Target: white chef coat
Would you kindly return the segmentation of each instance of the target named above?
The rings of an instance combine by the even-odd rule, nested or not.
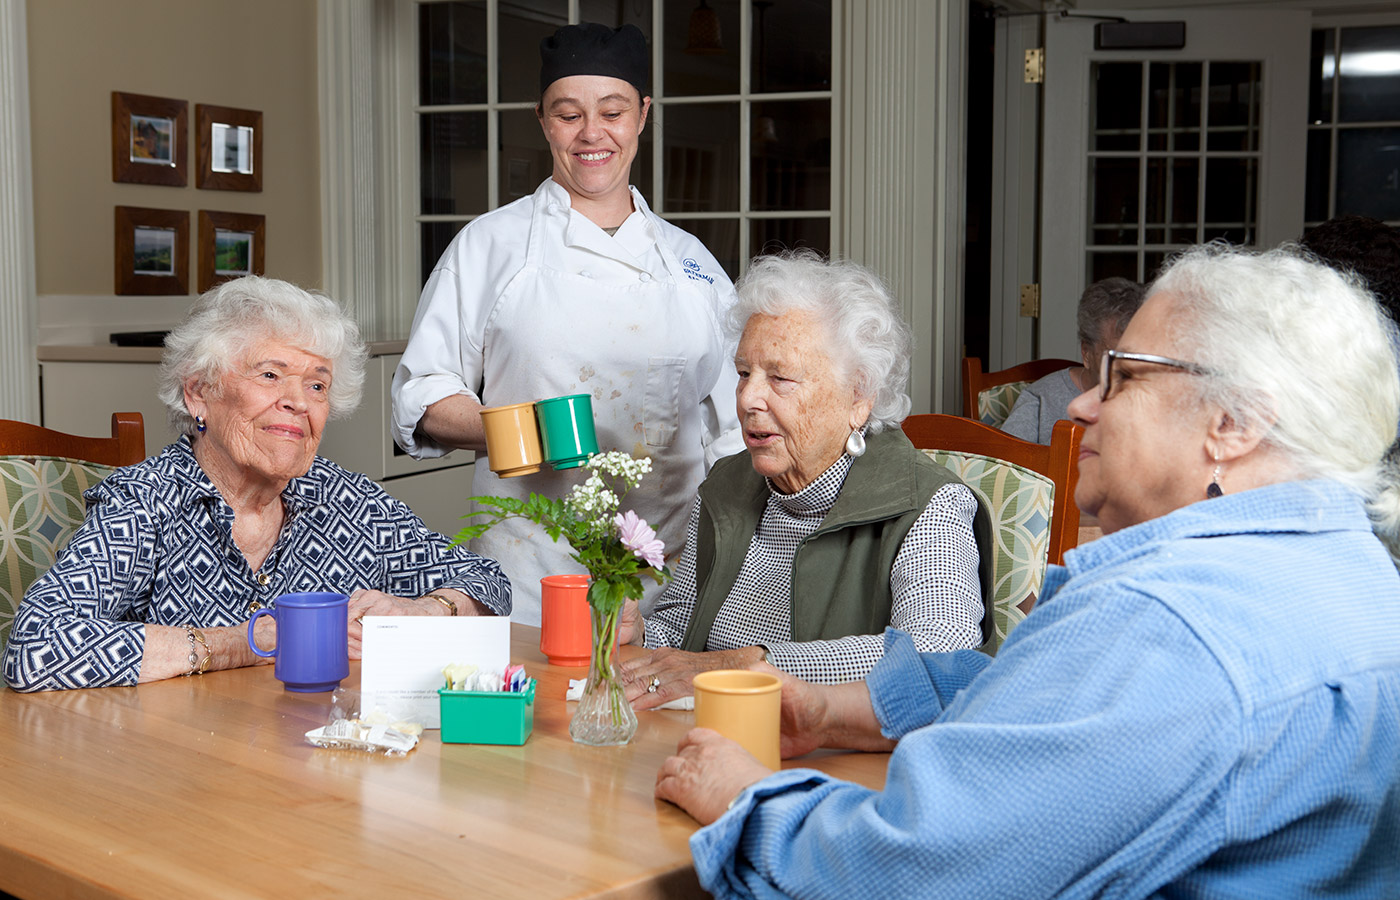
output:
[[[549,178],[531,195],[478,218],[464,227],[445,251],[424,288],[405,352],[392,380],[394,439],[415,458],[442,456],[450,450],[414,430],[429,404],[462,393],[489,407],[579,393],[590,393],[600,449],[652,457],[654,469],[622,503],[655,527],[671,561],[682,551],[688,511],[698,485],[714,460],[744,449],[736,413],[733,349],[722,335],[721,318],[735,299],[733,285],[698,239],[654,215],[633,187],[634,212],[612,236],[571,208],[567,190]],[[533,524],[514,519],[496,526],[471,544],[474,551],[498,560],[513,584],[513,620],[538,625],[540,577],[582,571],[565,539],[555,543]],[[470,494],[525,497],[531,492],[562,498],[589,470],[577,468],[502,479],[490,470],[485,453],[478,453]],[[644,580],[649,587],[643,606],[647,613],[661,589]]]

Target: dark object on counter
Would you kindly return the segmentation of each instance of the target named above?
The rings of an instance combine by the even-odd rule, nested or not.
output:
[[[163,347],[164,339],[170,332],[166,331],[150,331],[110,333],[109,338],[111,343],[118,346],[143,347]]]

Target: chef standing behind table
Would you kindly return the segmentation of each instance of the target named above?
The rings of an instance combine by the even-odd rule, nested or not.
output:
[[[699,240],[655,215],[627,178],[652,98],[646,95],[650,55],[640,29],[584,23],[563,27],[541,42],[541,101],[536,111],[553,158],[553,174],[533,194],[470,221],[448,246],[425,285],[404,355],[392,382],[394,439],[415,458],[438,457],[460,447],[478,453],[470,494],[524,497],[533,492],[559,498],[589,470],[570,469],[502,479],[488,469],[480,409],[577,393],[591,394],[599,446],[653,458],[653,471],[624,501],[658,531],[672,560],[682,548],[688,511],[699,483],[714,460],[743,450],[734,404],[736,375],[718,323],[736,295],[728,277]],[[515,621],[538,625],[540,577],[582,571],[565,540],[556,543],[530,522],[511,520],[494,527],[471,544],[474,550],[498,560],[513,586]],[[660,588],[651,585],[642,607],[648,612]]]

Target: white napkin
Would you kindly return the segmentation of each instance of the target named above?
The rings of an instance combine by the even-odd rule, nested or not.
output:
[[[694,695],[676,699],[662,704],[654,709],[669,709],[694,710]],[[587,679],[569,679],[569,686],[565,700],[571,702],[578,701],[581,697]]]

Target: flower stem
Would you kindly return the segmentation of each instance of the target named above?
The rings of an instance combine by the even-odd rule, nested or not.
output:
[[[613,665],[620,609],[615,609],[609,612],[598,612],[593,616],[594,628],[593,680],[600,689],[607,691],[613,722],[621,724],[626,717],[621,705],[626,704],[625,693],[618,679]]]

